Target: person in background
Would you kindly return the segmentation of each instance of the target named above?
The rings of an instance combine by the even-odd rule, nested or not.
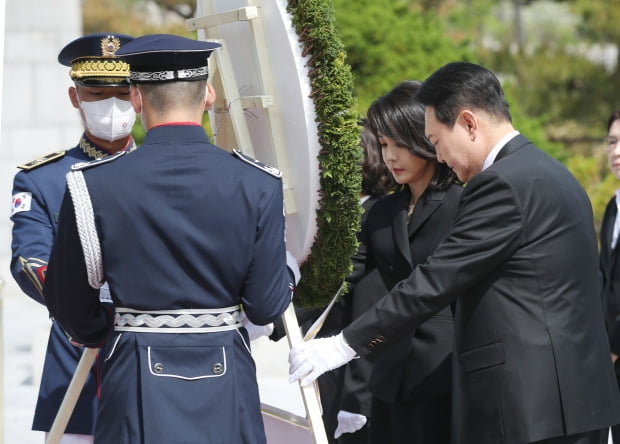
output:
[[[415,266],[424,262],[448,232],[455,219],[463,190],[451,169],[438,161],[434,147],[424,135],[424,106],[414,98],[421,82],[406,80],[371,104],[367,114],[369,128],[375,140],[376,155],[381,157],[399,188],[376,202],[361,227],[359,252],[353,257],[353,272],[347,279],[352,286],[351,297],[347,299],[354,320],[364,314],[389,290],[409,276]],[[369,438],[354,440],[355,432],[349,437],[344,433],[342,443],[363,442],[377,443],[450,444],[451,377],[450,364],[453,336],[452,312],[447,306],[430,319],[404,335],[370,366],[366,360],[355,360],[349,363],[339,422],[341,428],[350,431],[369,417]],[[368,406],[357,405],[345,396],[365,388],[373,394]],[[374,273],[378,273],[382,285],[359,293],[359,286]]]
[[[137,37],[116,54],[130,65],[130,100],[147,132],[141,149],[75,167],[67,177],[68,188],[62,205],[58,229],[43,290],[51,314],[75,341],[90,347],[103,347],[101,394],[94,440],[101,443],[206,443],[264,444],[266,440],[261,413],[255,365],[251,355],[248,333],[243,326],[243,316],[260,327],[276,320],[290,304],[298,270],[296,262],[287,267],[284,208],[281,173],[235,150],[231,153],[211,144],[201,123],[204,111],[213,105],[216,93],[208,81],[208,56],[221,44],[164,34]],[[109,286],[110,300],[100,300],[97,288],[105,281]]]
[[[292,348],[289,358],[291,380],[307,384],[323,373],[357,357],[377,356],[450,305],[454,305],[452,443],[457,444],[605,444],[609,426],[620,422],[620,398],[611,362],[600,295],[598,248],[590,201],[584,189],[561,163],[547,155],[514,128],[502,88],[495,74],[478,64],[454,61],[438,69],[424,82],[415,97],[425,106],[425,133],[437,151],[437,158],[454,170],[460,180],[466,183],[455,223],[431,256],[363,315],[356,319],[338,335],[309,341]]]
[[[620,219],[617,214],[620,207],[620,188],[609,202],[605,210],[600,231],[600,256],[599,263],[602,279],[602,297],[605,309],[607,330],[611,352],[611,358],[615,368],[616,380],[620,385],[620,363],[618,359],[620,352],[620,263],[618,259],[618,238],[620,231]],[[620,110],[616,110],[610,116],[607,123],[607,157],[610,170],[616,178],[620,179]],[[620,444],[620,426],[612,426],[611,431],[614,444]]]
[[[58,55],[59,62],[71,68],[69,74],[74,83],[68,90],[70,102],[79,112],[85,129],[75,148],[55,152],[22,165],[13,180],[11,219],[13,223],[11,273],[24,293],[44,306],[46,301],[42,293],[49,258],[58,222],[58,216],[65,187],[65,176],[72,164],[104,157],[117,152],[134,150],[135,146],[131,133],[136,116],[129,99],[129,65],[116,56],[116,52],[134,37],[112,33],[88,34],[67,44]],[[32,429],[40,431],[49,431],[83,350],[72,345],[56,322],[52,321]],[[92,443],[94,431],[97,393],[95,374],[91,374],[79,399],[61,443]]]

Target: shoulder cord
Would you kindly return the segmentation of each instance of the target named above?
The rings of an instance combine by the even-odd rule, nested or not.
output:
[[[66,177],[69,190],[73,201],[77,225],[79,236],[83,251],[88,277],[88,281],[90,286],[96,289],[100,288],[104,284],[102,258],[101,249],[98,234],[96,230],[92,204],[88,190],[82,171],[70,171]]]

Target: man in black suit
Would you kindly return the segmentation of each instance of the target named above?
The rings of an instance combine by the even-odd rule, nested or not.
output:
[[[416,97],[425,105],[426,134],[436,148],[439,159],[449,165],[466,185],[454,226],[432,256],[396,286],[370,310],[337,335],[296,346],[290,354],[291,379],[307,384],[320,374],[357,356],[374,355],[450,304],[454,304],[455,336],[453,359],[453,442],[460,444],[521,444],[525,443],[566,444],[605,444],[609,425],[620,422],[620,400],[611,363],[599,293],[598,250],[589,197],[568,170],[515,131],[500,83],[493,73],[478,65],[458,61],[441,67],[426,80]]]
[[[615,196],[611,198],[605,210],[600,233],[600,268],[602,279],[602,296],[605,306],[606,322],[611,352],[611,357],[616,369],[616,377],[620,385],[620,362],[617,358],[620,354],[620,263],[618,259],[618,239],[620,232],[620,218],[617,217],[620,204],[620,191],[616,191]],[[610,170],[616,178],[620,178],[620,110],[616,110],[608,119],[607,130],[607,154]],[[613,440],[615,444],[620,443],[620,426],[613,426],[612,431]]]

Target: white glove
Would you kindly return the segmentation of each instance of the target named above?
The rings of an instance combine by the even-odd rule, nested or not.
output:
[[[268,336],[272,334],[274,329],[274,324],[272,323],[262,326],[257,325],[251,322],[244,313],[243,316],[242,323],[243,327],[247,330],[250,341],[253,341],[263,336]]]
[[[356,352],[346,342],[341,331],[338,335],[325,338],[314,339],[302,343],[292,348],[289,354],[289,382],[293,382],[299,380],[302,386],[309,385],[322,374],[328,371],[339,367],[345,364],[354,358],[358,357]]]
[[[287,250],[286,251],[286,263],[289,269],[293,272],[295,283],[295,285],[297,285],[299,281],[301,276],[299,266],[297,261],[293,255]]]
[[[338,424],[333,438],[338,439],[343,433],[353,433],[359,430],[366,424],[367,420],[366,416],[359,414],[348,412],[349,411],[340,410],[337,415]]]

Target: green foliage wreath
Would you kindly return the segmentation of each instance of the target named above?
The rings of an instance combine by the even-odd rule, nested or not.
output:
[[[320,169],[320,199],[317,214],[317,233],[309,257],[300,267],[302,276],[297,288],[296,303],[302,307],[320,307],[326,305],[341,286],[343,280],[351,270],[350,256],[356,251],[358,243],[356,235],[359,228],[360,213],[359,194],[361,187],[360,161],[362,157],[362,151],[359,145],[359,128],[353,107],[355,103],[352,92],[353,80],[350,67],[345,61],[346,56],[343,44],[336,32],[333,5],[330,0],[289,0],[287,10],[291,14],[293,23],[303,48],[303,54],[308,56],[309,77],[317,118],[319,138],[321,149],[318,157]]]

